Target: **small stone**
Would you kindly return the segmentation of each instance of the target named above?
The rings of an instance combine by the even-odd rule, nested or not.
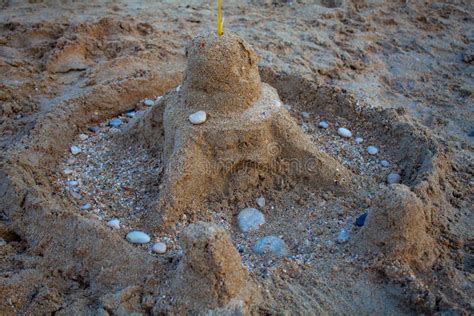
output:
[[[117,127],[121,125],[122,124],[122,120],[118,118],[114,118],[109,121],[109,125],[112,127]]]
[[[94,133],[97,133],[100,129],[99,127],[95,126],[92,126],[88,127],[88,130]]]
[[[199,111],[194,113],[189,116],[189,120],[192,124],[196,125],[204,123],[206,120],[206,113],[203,111]]]
[[[387,177],[387,183],[390,184],[400,183],[401,181],[401,177],[398,173],[392,172]]]
[[[345,243],[349,240],[349,237],[345,229],[341,229],[337,237],[336,238],[336,242],[340,244]]]
[[[357,217],[355,224],[360,227],[364,226],[365,221],[368,214],[367,212],[366,212],[362,214]]]
[[[142,244],[150,242],[150,236],[143,232],[139,231],[132,231],[127,234],[126,238],[129,242],[133,243]]]
[[[79,136],[79,139],[82,141],[84,141],[88,139],[90,137],[86,134],[81,133]]]
[[[78,181],[74,180],[69,180],[71,181],[66,181],[66,183],[67,185],[73,187],[71,186],[76,186],[80,183]]]
[[[301,126],[302,130],[306,133],[309,131],[309,127],[306,123],[302,123]]]
[[[301,117],[305,120],[309,119],[310,118],[310,114],[307,112],[301,112]]]
[[[181,85],[178,85],[175,90],[177,91],[175,92],[179,92],[181,89]]]
[[[337,132],[341,137],[348,138],[352,137],[352,133],[347,129],[342,127],[340,128],[338,128]]]
[[[257,230],[261,225],[265,224],[265,219],[263,213],[262,213],[258,210],[254,208],[246,208],[242,210],[241,210],[237,217],[237,221],[239,228],[242,232],[247,232],[253,230]]]
[[[136,112],[134,111],[129,111],[131,112],[127,112],[126,115],[126,116],[130,118],[134,118],[136,116]]]
[[[65,168],[63,171],[63,172],[65,175],[69,175],[73,173],[73,170],[69,168]]]
[[[325,121],[320,121],[318,127],[319,125],[319,128],[327,129],[329,126],[329,124]]]
[[[2,238],[0,238],[0,247],[3,246],[4,246],[8,243]]]
[[[259,207],[262,208],[265,206],[266,202],[265,198],[262,195],[261,197],[257,198],[256,202]]]
[[[374,146],[368,146],[367,148],[367,152],[371,155],[376,155],[378,152],[378,148]]]
[[[153,106],[155,104],[153,100],[146,98],[148,99],[146,99],[143,101],[144,105],[149,106]]]
[[[70,194],[74,199],[78,199],[78,200],[82,198],[81,194],[77,192],[73,191],[68,192],[70,193]]]
[[[387,168],[391,165],[390,164],[387,160],[382,160],[380,163],[382,167]]]
[[[109,227],[113,228],[114,229],[119,229],[120,227],[120,220],[118,219],[112,219],[108,221],[107,221],[106,225]]]
[[[77,146],[74,145],[70,147],[70,150],[73,155],[76,155],[80,153],[81,151],[81,149]]]
[[[288,252],[285,242],[281,238],[274,236],[266,236],[259,239],[252,248],[255,253],[260,254],[268,253],[279,257],[286,256]]]
[[[91,208],[91,204],[87,203],[85,204],[84,204],[80,206],[80,210],[87,210]]]
[[[288,104],[284,104],[283,107],[288,111],[290,111],[291,110],[291,106]]]
[[[166,244],[162,242],[157,242],[159,243],[155,243],[152,247],[152,252],[160,254],[164,254],[166,252],[167,248]]]
[[[359,137],[355,138],[355,143],[357,144],[361,144],[363,142],[363,138]]]

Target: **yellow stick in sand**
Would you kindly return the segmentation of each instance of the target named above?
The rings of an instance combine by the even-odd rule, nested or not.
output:
[[[217,30],[218,36],[222,36],[223,34],[223,23],[221,15],[221,0],[218,0],[218,5],[217,22]]]

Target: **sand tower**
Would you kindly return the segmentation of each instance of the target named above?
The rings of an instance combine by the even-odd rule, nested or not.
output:
[[[270,187],[281,181],[307,182],[319,189],[336,191],[345,190],[351,181],[352,173],[331,157],[320,151],[296,123],[282,103],[275,89],[260,81],[256,53],[245,40],[234,34],[227,33],[220,37],[212,33],[205,33],[194,38],[186,49],[187,66],[181,87],[163,97],[161,104],[144,116],[135,128],[148,145],[162,151],[165,168],[159,199],[154,207],[156,211],[149,214],[151,223],[156,226],[175,221],[184,212],[196,212],[207,199],[222,199],[234,192],[246,192],[256,187]],[[197,125],[190,123],[190,115],[199,111],[205,111],[207,119],[204,123]],[[164,134],[156,132],[158,124],[163,126]]]

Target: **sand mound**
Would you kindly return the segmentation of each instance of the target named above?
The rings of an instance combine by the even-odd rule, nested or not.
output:
[[[424,269],[431,267],[436,257],[437,251],[435,242],[429,234],[428,229],[431,217],[430,213],[430,209],[426,207],[420,199],[404,185],[397,185],[395,184],[381,191],[373,202],[366,224],[361,231],[359,238],[366,242],[362,245],[374,253],[381,253],[392,261],[397,261],[404,262],[415,268]]]
[[[283,105],[274,89],[260,82],[255,60],[255,53],[246,42],[231,33],[219,38],[209,34],[196,37],[188,48],[188,63],[182,88],[164,97],[160,105],[166,110],[156,109],[143,116],[132,135],[141,135],[149,146],[160,149],[155,141],[161,141],[159,129],[145,121],[158,122],[163,114],[164,143],[163,156],[165,171],[160,198],[153,213],[149,214],[149,222],[160,228],[179,219],[184,212],[189,214],[202,207],[205,200],[211,196],[213,200],[223,199],[237,191],[245,193],[258,187],[272,187],[284,177],[286,181],[308,182],[318,186],[322,190],[338,191],[347,187],[352,180],[352,173],[327,154],[320,152],[298,126]],[[193,125],[187,118],[196,111],[205,111],[209,117],[203,125]],[[162,155],[158,151],[155,156]]]

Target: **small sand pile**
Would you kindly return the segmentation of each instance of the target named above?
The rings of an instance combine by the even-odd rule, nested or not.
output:
[[[212,310],[230,303],[235,305],[237,301],[242,301],[239,305],[244,306],[243,301],[249,300],[251,294],[253,303],[257,302],[258,295],[255,294],[246,270],[242,267],[240,257],[229,236],[223,229],[215,225],[203,222],[198,222],[188,226],[180,236],[180,243],[184,251],[184,258],[177,269],[172,286],[172,296],[176,298],[175,302],[179,309],[198,310]]]

